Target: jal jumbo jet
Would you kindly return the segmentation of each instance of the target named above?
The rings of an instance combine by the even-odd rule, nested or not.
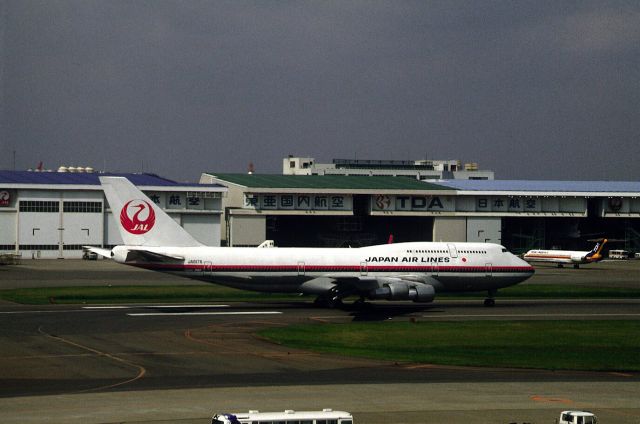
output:
[[[207,247],[198,242],[160,208],[124,177],[99,177],[125,245],[116,246],[111,250],[91,247],[90,250],[120,263],[242,289],[264,292],[285,292],[317,295],[316,305],[330,307],[338,306],[344,297],[356,295],[361,299],[412,300],[416,302],[431,302],[438,292],[489,292],[484,304],[492,307],[497,289],[517,284],[529,278],[535,271],[531,266],[499,245],[487,243],[445,243],[417,242],[388,244],[357,248],[343,248]]]
[[[607,243],[608,239],[602,239],[597,242],[591,251],[575,251],[553,250],[529,250],[523,257],[524,260],[530,262],[539,262],[556,263],[559,268],[562,268],[564,264],[572,264],[574,268],[578,269],[580,264],[584,264],[601,261],[603,257],[602,254],[603,247]]]

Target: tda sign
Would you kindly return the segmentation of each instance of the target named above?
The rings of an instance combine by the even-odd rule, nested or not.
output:
[[[435,212],[452,211],[455,207],[450,197],[432,196],[387,195],[374,195],[372,199],[372,209],[376,211],[424,211]]]

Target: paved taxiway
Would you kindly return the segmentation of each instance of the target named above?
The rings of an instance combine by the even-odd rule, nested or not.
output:
[[[334,408],[351,411],[359,423],[419,423],[434,422],[463,423],[552,422],[560,410],[572,408],[595,410],[601,422],[640,423],[640,376],[636,373],[600,373],[445,367],[337,357],[284,348],[256,338],[252,332],[263,327],[311,320],[348,323],[355,320],[510,319],[640,319],[640,303],[634,300],[592,301],[502,301],[494,308],[483,308],[478,301],[445,301],[424,307],[382,304],[364,312],[318,310],[296,303],[177,305],[132,305],[102,308],[56,305],[35,307],[6,303],[0,304],[0,421],[4,423],[56,422],[99,423],[119,422],[158,423],[163,422],[204,423],[213,411],[257,409],[265,410]],[[30,261],[21,266],[0,268],[0,286],[88,284],[129,284],[186,283],[167,276],[123,267],[108,262],[56,261]],[[638,287],[640,263],[596,264],[610,268],[607,273],[585,269],[540,269],[536,277],[541,282],[563,280]]]

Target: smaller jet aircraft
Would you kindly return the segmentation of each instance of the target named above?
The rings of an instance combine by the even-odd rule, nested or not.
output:
[[[572,264],[574,268],[578,269],[580,264],[584,264],[601,261],[603,257],[602,254],[603,247],[607,243],[608,239],[602,239],[597,241],[597,242],[591,251],[577,251],[555,250],[529,250],[523,257],[524,260],[530,262],[539,262],[556,263],[559,268],[561,268],[566,264]]]

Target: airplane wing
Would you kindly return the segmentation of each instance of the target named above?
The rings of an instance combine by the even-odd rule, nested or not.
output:
[[[373,277],[367,276],[353,277],[331,276],[320,277],[303,283],[300,288],[303,293],[329,297],[334,296],[343,297],[351,295],[358,295],[372,299],[401,300],[411,300],[423,302],[433,301],[436,289],[442,285],[436,278],[410,275],[394,277]]]

